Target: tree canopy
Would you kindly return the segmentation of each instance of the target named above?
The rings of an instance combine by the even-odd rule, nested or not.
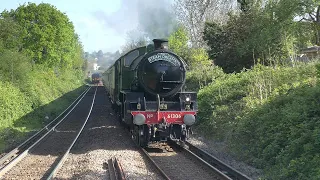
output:
[[[244,68],[251,68],[257,62],[268,65],[291,62],[295,57],[300,47],[305,47],[309,44],[317,44],[318,40],[318,30],[319,26],[306,21],[303,22],[295,20],[299,16],[310,13],[306,5],[307,2],[302,2],[298,0],[294,1],[289,0],[269,1],[256,0],[254,1],[238,1],[241,5],[241,12],[237,14],[230,13],[228,21],[224,24],[213,22],[206,22],[204,30],[203,37],[209,47],[209,56],[214,59],[215,63],[223,68],[225,72],[238,72]],[[309,4],[313,2],[308,2]]]
[[[38,6],[34,3],[20,5],[16,10],[4,11],[1,13],[1,17],[5,19],[11,19],[21,27],[21,44],[20,50],[28,54],[36,64],[44,64],[50,67],[68,67],[79,66],[80,63],[74,58],[82,51],[82,47],[77,35],[74,30],[74,26],[65,13],[63,13],[52,5],[45,3],[40,3]],[[18,36],[17,39],[15,43],[19,42]]]

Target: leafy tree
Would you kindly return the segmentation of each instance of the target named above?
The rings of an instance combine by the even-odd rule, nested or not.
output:
[[[4,19],[0,19],[0,40],[1,40],[3,44],[3,48],[10,49],[20,50],[22,44],[22,40],[21,35],[22,27],[18,24],[15,22],[14,22],[12,18],[2,18]]]
[[[237,1],[240,5],[240,7],[241,11],[245,12],[249,10],[250,6],[250,0],[237,0]]]
[[[172,33],[168,39],[169,41],[169,48],[174,52],[184,59],[190,68],[194,68],[198,66],[199,65],[210,65],[211,63],[209,59],[208,55],[205,49],[201,48],[194,48],[188,47],[189,38],[188,37],[187,32],[185,28],[181,26],[173,33]]]
[[[170,50],[174,51],[176,53],[180,56],[186,59],[188,55],[188,47],[187,42],[188,44],[188,36],[186,30],[186,29],[181,26],[173,33],[172,33],[168,39],[169,46]]]
[[[79,45],[78,38],[74,31],[74,27],[72,23],[66,15],[58,10],[52,5],[45,3],[40,3],[38,6],[34,3],[30,3],[19,6],[16,10],[6,11],[2,12],[1,17],[4,18],[11,18],[19,24],[22,28],[22,50],[29,54],[36,63],[40,64],[44,64],[50,67],[58,66],[59,67],[72,67],[74,62],[73,58],[78,51],[77,49]]]
[[[297,8],[295,9],[294,10],[295,15],[302,17],[300,21],[308,22],[311,25],[314,37],[313,42],[314,40],[313,44],[315,44],[320,45],[320,1],[318,0],[295,0],[291,2],[290,0],[290,2],[287,0],[283,0],[285,3],[282,4],[290,4],[292,7],[292,4],[298,4]]]
[[[297,47],[304,47],[309,41],[310,33],[306,32],[304,28],[310,29],[308,24],[304,22],[297,22],[293,20],[302,7],[300,1],[290,1],[286,0],[274,1],[268,1],[263,6],[262,1],[243,1],[248,4],[248,9],[238,14],[230,14],[228,22],[225,24],[221,24],[209,22],[205,24],[204,33],[203,37],[210,48],[209,51],[210,58],[214,59],[215,63],[224,69],[225,72],[238,72],[245,68],[250,68],[258,62],[266,65],[270,65],[288,63],[293,63],[298,50]]]
[[[31,63],[30,59],[21,53],[9,50],[4,50],[4,51],[0,53],[0,81],[5,82],[5,81],[10,82],[14,84],[24,84],[27,78],[26,74],[31,71]]]

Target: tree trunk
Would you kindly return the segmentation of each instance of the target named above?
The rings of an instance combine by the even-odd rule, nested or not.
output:
[[[314,24],[315,22],[315,24],[316,32],[315,30],[316,34],[316,45],[320,45],[320,4],[317,8],[315,20]]]

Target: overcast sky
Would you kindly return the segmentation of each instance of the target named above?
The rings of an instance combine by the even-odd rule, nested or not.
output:
[[[15,9],[21,4],[31,2],[38,4],[42,2],[51,4],[57,7],[60,11],[65,12],[73,23],[74,24],[76,33],[80,35],[80,38],[85,50],[90,52],[100,50],[113,52],[120,49],[120,48],[125,42],[126,32],[137,28],[139,19],[144,16],[139,11],[139,6],[144,5],[152,7],[165,6],[170,6],[173,0],[156,0],[158,1],[150,0],[91,0],[89,1],[79,0],[9,0],[0,0],[0,9],[1,13],[5,9],[9,10],[11,9]]]

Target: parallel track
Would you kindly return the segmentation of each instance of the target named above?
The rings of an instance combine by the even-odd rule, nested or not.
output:
[[[25,141],[15,148],[8,153],[0,159],[0,176],[1,176],[15,164],[25,156],[32,147],[33,147],[53,130],[56,125],[60,124],[63,120],[75,107],[81,100],[84,96],[90,89],[92,87],[88,87],[85,91],[76,98],[66,109],[53,120],[40,130]],[[61,116],[62,116],[65,115],[63,118],[58,121]]]
[[[77,106],[80,102],[85,96],[91,88],[90,86],[63,112],[55,119],[52,121],[37,133],[20,145],[1,159],[0,161],[1,161],[3,166],[0,170],[0,176],[2,176],[12,168],[20,161],[25,157],[27,156],[30,151],[35,149],[37,145],[45,139],[43,138],[47,138],[49,134],[50,134],[55,131],[58,126],[64,122],[64,120]],[[71,145],[68,149],[66,153],[64,155],[60,160],[60,161],[52,171],[48,178],[49,179],[54,176],[56,171],[59,169],[71,148],[79,136],[80,133],[88,119],[87,117],[87,119],[81,129]],[[92,107],[94,102],[95,94],[94,95],[94,96],[91,107],[92,110]],[[65,116],[59,120],[59,118],[63,115]],[[91,109],[88,116],[89,117],[91,111]],[[8,162],[9,163],[4,163],[4,162]]]
[[[84,123],[79,131],[77,135],[74,139],[71,145],[70,145],[68,149],[63,156],[56,165],[52,171],[47,179],[50,179],[54,178],[59,170],[60,169],[67,158],[70,152],[70,151],[78,139],[84,128],[87,123],[88,120],[91,114],[92,110],[95,100],[97,89],[97,87],[96,86],[95,92],[91,106],[90,110],[86,119]]]

